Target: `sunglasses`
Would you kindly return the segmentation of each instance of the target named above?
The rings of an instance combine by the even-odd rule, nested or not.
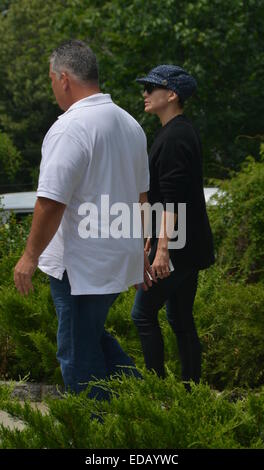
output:
[[[145,91],[149,94],[150,94],[156,89],[167,89],[166,86],[158,85],[149,83],[145,83],[147,84],[144,84],[144,93]]]

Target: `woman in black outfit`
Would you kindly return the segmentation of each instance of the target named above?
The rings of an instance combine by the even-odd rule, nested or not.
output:
[[[160,65],[150,71],[146,77],[136,80],[144,86],[145,112],[157,115],[160,119],[162,127],[157,134],[150,151],[150,186],[148,197],[150,204],[162,203],[163,209],[161,225],[156,229],[155,213],[152,217],[152,236],[146,242],[145,249],[149,254],[149,259],[152,266],[153,279],[152,288],[141,287],[137,292],[132,312],[132,317],[139,334],[147,369],[153,370],[161,377],[165,377],[164,364],[164,344],[158,320],[158,313],[162,306],[166,304],[167,319],[177,338],[183,380],[189,390],[189,381],[199,382],[201,375],[201,347],[193,317],[193,306],[197,288],[199,270],[207,268],[214,263],[214,255],[212,235],[208,219],[203,189],[202,160],[202,151],[199,135],[189,119],[183,113],[183,102],[194,93],[197,85],[195,79],[181,67],[170,65]],[[162,232],[167,219],[173,217],[174,230],[185,230],[186,240],[184,247],[176,248],[171,244],[176,238],[170,240],[170,233]],[[179,227],[178,203],[186,203],[186,227]],[[165,207],[167,203],[174,203],[173,213]],[[174,270],[170,270],[171,262],[173,266]]]

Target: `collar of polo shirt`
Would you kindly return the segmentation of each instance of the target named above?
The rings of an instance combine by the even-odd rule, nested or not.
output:
[[[111,95],[109,94],[98,93],[84,98],[76,102],[72,105],[70,107],[67,111],[58,117],[59,118],[60,118],[67,113],[71,112],[74,109],[85,107],[94,106],[103,104],[112,103]]]

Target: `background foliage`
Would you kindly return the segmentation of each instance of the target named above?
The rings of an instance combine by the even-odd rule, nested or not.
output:
[[[112,308],[107,321],[107,328],[114,334],[142,371],[145,380],[124,379],[101,383],[113,391],[113,402],[100,404],[88,399],[84,393],[78,397],[71,396],[48,403],[50,414],[45,416],[10,400],[8,391],[0,386],[0,407],[23,419],[28,425],[22,433],[0,428],[1,446],[5,448],[105,448],[200,448],[263,448],[264,424],[263,420],[264,402],[263,388],[264,280],[264,223],[263,212],[264,174],[263,145],[259,153],[259,141],[263,140],[263,77],[264,41],[262,31],[264,2],[259,0],[192,0],[151,0],[147,3],[137,0],[30,0],[0,0],[1,67],[0,86],[0,192],[35,188],[37,181],[41,142],[45,133],[60,112],[52,96],[48,76],[48,57],[53,48],[64,39],[76,37],[87,40],[98,55],[102,90],[111,93],[115,101],[130,112],[145,127],[150,145],[159,123],[156,119],[144,115],[140,90],[134,79],[159,63],[178,63],[189,69],[198,78],[199,90],[186,109],[201,131],[204,146],[206,179],[221,187],[222,192],[209,212],[215,243],[217,264],[201,274],[194,309],[195,318],[203,348],[203,383],[187,394],[180,380],[180,369],[176,340],[161,310],[160,322],[165,342],[167,379],[162,381],[145,370],[138,336],[130,317],[134,296],[134,289],[119,296]],[[0,378],[18,379],[29,374],[30,380],[61,383],[61,376],[56,357],[56,317],[46,276],[38,272],[34,279],[35,292],[27,298],[21,297],[13,286],[13,269],[24,248],[32,217],[24,218],[19,224],[13,215],[6,224],[0,223]],[[104,425],[89,418],[92,412],[104,419]]]
[[[258,163],[252,157],[247,157],[243,164],[242,169],[238,174],[234,174],[232,178],[223,182],[218,181],[217,183],[221,190],[221,197],[215,196],[217,204],[211,207],[210,214],[211,222],[214,228],[214,241],[218,254],[218,261],[219,265],[224,266],[232,276],[238,279],[241,278],[247,281],[264,281],[264,216],[263,212],[264,202],[264,145],[262,144],[260,148],[260,155]]]
[[[263,81],[264,39],[262,32],[262,21],[264,14],[264,2],[257,0],[198,0],[194,1],[174,0],[148,0],[147,5],[141,0],[45,0],[12,0],[8,2],[1,1],[3,12],[0,16],[1,47],[0,52],[1,69],[0,86],[0,129],[8,134],[22,154],[24,159],[19,183],[30,189],[36,182],[41,142],[45,133],[60,112],[53,99],[48,78],[48,57],[53,48],[65,39],[76,37],[87,40],[99,57],[102,91],[111,93],[114,100],[140,121],[147,133],[149,145],[159,124],[157,120],[144,115],[140,86],[135,83],[135,78],[160,63],[175,63],[185,66],[198,79],[199,89],[196,97],[191,100],[186,111],[194,120],[201,132],[205,153],[205,176],[222,178],[227,175],[230,168],[237,169],[248,153],[257,156],[258,141],[263,133],[263,126],[259,116],[263,115],[264,99]],[[246,140],[245,136],[258,137]]]
[[[6,134],[0,131],[0,186],[4,187],[11,184],[15,182],[22,164],[22,160],[21,156],[19,152],[15,147],[10,137]]]

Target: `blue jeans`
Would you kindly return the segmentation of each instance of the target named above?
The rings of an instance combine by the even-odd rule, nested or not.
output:
[[[132,318],[137,328],[141,342],[145,362],[147,369],[156,371],[157,375],[163,378],[165,377],[164,362],[164,346],[163,339],[158,319],[158,313],[164,304],[166,304],[166,309],[167,319],[177,339],[180,360],[182,371],[182,380],[187,381],[192,380],[198,384],[201,374],[201,347],[194,322],[192,310],[197,288],[198,278],[198,271],[193,268],[175,268],[168,278],[158,280],[157,284],[153,283],[147,292],[140,288],[137,292],[132,312]]]
[[[57,358],[60,363],[63,378],[66,389],[72,392],[78,393],[86,388],[90,380],[108,378],[112,375],[123,372],[137,377],[141,377],[132,360],[122,349],[117,341],[105,330],[104,325],[110,308],[119,294],[87,295],[73,296],[70,292],[70,286],[66,270],[61,281],[49,275],[50,281],[51,293],[56,310],[58,320],[57,343]],[[98,386],[93,386],[89,395],[90,398],[109,399],[109,393]]]

